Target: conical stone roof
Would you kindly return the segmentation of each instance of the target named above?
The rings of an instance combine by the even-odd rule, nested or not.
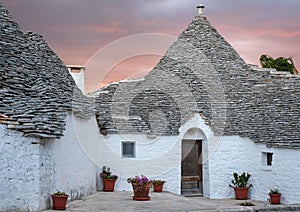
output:
[[[32,136],[46,138],[61,138],[66,125],[65,120],[68,112],[73,113],[77,116],[83,118],[88,118],[94,115],[93,107],[88,100],[77,87],[67,68],[54,52],[49,48],[47,44],[40,35],[31,32],[23,33],[19,27],[13,20],[4,6],[0,2],[0,123],[8,125],[8,128],[21,131],[26,136]]]
[[[297,130],[300,126],[299,122],[300,112],[299,102],[300,98],[300,77],[291,75],[274,73],[270,70],[261,69],[254,70],[248,66],[232,47],[217,31],[204,16],[198,15],[170,48],[154,69],[147,75],[143,81],[123,82],[105,87],[97,99],[97,114],[100,128],[106,133],[143,133],[159,135],[178,135],[180,126],[188,121],[193,114],[198,112],[216,135],[236,135],[251,138],[254,142],[263,143],[271,147],[300,148],[300,134]]]

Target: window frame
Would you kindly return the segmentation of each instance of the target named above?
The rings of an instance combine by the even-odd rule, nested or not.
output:
[[[121,144],[121,156],[124,158],[136,158],[136,142],[134,141],[122,141]],[[129,144],[133,145],[132,148],[132,154],[128,154],[124,155],[124,145],[127,145],[125,144]]]
[[[261,165],[262,169],[271,170],[273,165],[273,163],[274,153],[272,152],[267,151],[263,151],[262,153],[261,151]]]

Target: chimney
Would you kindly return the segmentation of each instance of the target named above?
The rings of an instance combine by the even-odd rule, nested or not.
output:
[[[84,66],[76,65],[67,65],[67,67],[69,71],[79,89],[81,90],[84,95],[85,93],[85,68]]]
[[[199,5],[198,7],[197,5],[198,12],[198,16],[203,16],[203,13],[204,5]]]

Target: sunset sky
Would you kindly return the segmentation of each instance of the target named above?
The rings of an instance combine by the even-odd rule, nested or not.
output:
[[[66,64],[74,64],[87,66],[96,60],[105,73],[95,75],[99,70],[87,70],[86,86],[88,91],[95,90],[95,83],[99,86],[111,81],[118,81],[125,78],[142,76],[151,69],[178,35],[184,30],[197,14],[196,5],[205,4],[204,13],[211,23],[240,54],[247,63],[258,64],[260,55],[265,53],[275,57],[281,56],[292,57],[298,70],[300,69],[300,0],[294,0],[191,0],[150,0],[146,1],[138,0],[47,0],[0,0],[9,10],[11,15],[24,31],[33,31],[42,35],[51,47]],[[134,48],[134,44],[146,40],[147,46],[141,46],[143,42],[137,45],[140,49],[127,56],[118,56],[118,54],[128,53],[128,49]],[[106,60],[114,59],[110,65],[103,65]]]

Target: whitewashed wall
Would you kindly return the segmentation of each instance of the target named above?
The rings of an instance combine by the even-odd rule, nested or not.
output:
[[[252,175],[249,181],[254,186],[250,188],[250,198],[256,200],[267,201],[269,197],[268,193],[271,188],[278,188],[282,193],[282,203],[290,204],[291,203],[299,203],[300,195],[297,191],[300,189],[299,179],[300,171],[300,151],[291,149],[268,148],[262,144],[256,144],[248,139],[235,136],[223,136],[215,152],[211,152],[209,161],[210,191],[207,195],[210,198],[234,198],[234,190],[228,186],[233,178],[232,173],[237,171],[240,175],[243,172],[248,172]],[[266,166],[263,162],[263,152],[268,152],[273,153],[273,161],[272,166]]]
[[[126,134],[118,134],[103,136],[100,141],[101,143],[98,155],[100,156],[98,164],[100,168],[104,165],[110,167],[114,173],[120,176],[116,183],[116,190],[122,191],[123,190],[132,190],[131,185],[125,181],[129,177],[143,174],[150,178],[163,179],[167,181],[163,189],[176,194],[181,194],[181,157],[182,139],[201,139],[205,140],[206,138],[203,133],[198,130],[200,123],[203,128],[209,130],[199,115],[195,116],[187,123],[180,128],[180,136],[174,136],[148,137],[146,135]],[[122,141],[132,141],[136,142],[136,158],[122,158]],[[102,190],[102,180],[98,177],[98,189]],[[208,182],[208,177],[205,177],[206,181]],[[101,169],[99,169],[98,174],[100,173]]]
[[[103,165],[108,166],[113,170],[113,174],[117,174],[119,178],[117,181],[115,189],[120,191],[125,190],[132,191],[131,185],[125,181],[129,177],[139,175],[144,175],[151,178],[163,179],[167,181],[164,188],[174,193],[179,193],[180,187],[178,180],[180,176],[180,166],[181,148],[177,137],[163,137],[149,138],[145,135],[131,135],[127,134],[125,135],[115,134],[113,135],[109,135],[101,138],[100,142],[101,142],[98,154],[100,156],[98,164],[100,168],[98,173],[98,175]],[[128,158],[122,157],[122,141],[134,141],[136,144],[135,151],[136,149],[136,158]],[[99,184],[98,189],[102,190],[102,182],[98,177]]]
[[[67,115],[66,123],[67,123],[63,138],[47,144],[52,153],[52,157],[51,161],[53,161],[55,170],[54,179],[54,183],[51,187],[50,192],[54,192],[56,189],[65,191],[70,195],[69,200],[73,200],[92,193],[96,191],[96,175],[97,171],[96,164],[91,160],[86,152],[85,145],[93,144],[96,145],[99,134],[95,118],[89,120],[81,119],[71,115]],[[98,148],[97,146],[93,146],[94,150]],[[92,151],[90,151],[91,155]]]
[[[273,166],[271,171],[271,179],[270,179],[272,187],[278,187],[282,193],[282,199],[284,203],[300,203],[300,192],[299,194],[300,186],[300,150],[290,149],[273,149]],[[260,171],[263,172],[265,171]]]
[[[8,130],[6,125],[0,125],[0,211],[7,210],[35,210],[39,209],[38,199],[39,197],[39,145],[37,144],[40,140],[33,138],[29,138],[23,137],[22,133],[16,131]]]
[[[94,161],[88,156],[96,152],[99,133],[95,118],[88,120],[80,119],[68,114],[66,128],[63,139],[39,139],[28,137],[24,137],[22,133],[15,131],[7,130],[6,125],[0,125],[0,171],[0,199],[0,210],[41,210],[51,207],[51,202],[50,195],[58,189],[66,192],[70,195],[69,200],[73,200],[92,193],[96,191],[96,179],[97,169]],[[90,154],[85,154],[87,150]]]
[[[144,135],[109,135],[101,138],[101,143],[98,155],[101,155],[98,166],[106,165],[111,167],[114,173],[121,176],[116,185],[116,190],[131,190],[131,186],[126,183],[126,177],[143,174],[152,178],[160,178],[169,181],[165,185],[165,189],[176,194],[180,194],[181,171],[181,145],[182,139],[201,139],[203,151],[202,153],[203,161],[203,195],[210,198],[234,198],[234,191],[229,185],[233,177],[233,172],[249,172],[252,176],[249,183],[253,184],[250,190],[250,198],[256,200],[267,201],[269,197],[268,193],[271,188],[277,188],[281,190],[282,194],[282,202],[287,204],[292,203],[299,203],[300,196],[297,191],[300,189],[299,179],[300,171],[300,150],[290,149],[268,148],[262,144],[257,144],[246,138],[242,138],[238,136],[215,136],[199,115],[195,115],[185,124],[180,129],[180,135],[175,137],[167,137],[149,138]],[[121,141],[136,141],[136,158],[122,158],[121,153]],[[263,152],[269,152],[273,153],[273,163],[271,167],[263,164]],[[101,181],[98,177],[98,189],[102,189]]]
[[[204,196],[211,198],[234,198],[233,189],[228,186],[231,181],[233,172],[241,173],[244,171],[252,174],[250,181],[253,185],[250,191],[251,199],[267,201],[269,188],[278,188],[282,191],[282,203],[299,203],[300,196],[298,192],[300,188],[299,180],[300,170],[300,150],[288,149],[268,148],[262,144],[255,144],[251,140],[237,136],[231,136],[215,137],[199,115],[192,117],[189,122],[181,127],[179,136],[167,137],[148,137],[144,135],[112,135],[104,136],[100,135],[95,119],[85,120],[77,118],[68,114],[65,135],[62,139],[56,140],[25,137],[19,132],[8,130],[5,125],[0,125],[0,180],[1,184],[0,195],[0,210],[16,209],[27,210],[43,209],[50,206],[50,194],[57,189],[65,191],[70,194],[69,200],[73,200],[85,195],[92,193],[96,190],[96,177],[98,181],[98,189],[102,188],[101,181],[98,176],[100,169],[103,165],[110,166],[115,174],[120,175],[116,185],[116,190],[131,190],[131,186],[126,181],[127,177],[144,174],[150,178],[162,179],[166,180],[165,189],[176,194],[180,194],[181,173],[181,145],[182,139],[203,139],[203,188]],[[122,158],[121,153],[121,141],[136,141],[136,158]],[[262,152],[273,152],[273,165],[269,167],[262,164]]]

